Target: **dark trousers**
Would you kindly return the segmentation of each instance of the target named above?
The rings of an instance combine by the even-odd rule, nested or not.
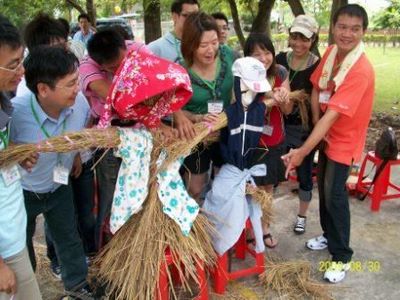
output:
[[[98,249],[103,245],[100,245],[102,240],[101,236],[103,227],[107,219],[110,216],[113,199],[114,192],[118,176],[119,168],[121,163],[121,159],[114,156],[111,148],[98,164],[96,167],[96,174],[98,182],[98,212],[96,221],[95,234],[95,238],[97,249]],[[96,160],[99,159],[104,152],[100,150],[96,155]]]
[[[90,160],[82,165],[82,172],[78,178],[71,178],[74,202],[78,221],[78,228],[82,239],[85,252],[88,255],[96,252],[95,235],[96,218],[93,212],[94,206],[94,173],[91,169],[94,161]]]
[[[299,198],[301,201],[310,202],[312,198],[313,181],[312,177],[313,163],[315,151],[312,151],[311,153],[304,158],[302,163],[296,169],[297,179],[299,183]]]
[[[79,177],[77,179],[70,177],[73,193],[74,204],[78,222],[78,229],[83,243],[85,254],[88,256],[96,252],[95,235],[95,227],[96,221],[93,213],[94,203],[94,173],[91,169],[93,164],[93,160],[90,160],[83,164],[82,165],[82,171]],[[47,255],[53,265],[58,263],[54,245],[46,223],[45,224],[45,233],[47,248]]]
[[[25,205],[27,214],[27,245],[33,269],[36,269],[36,261],[32,238],[34,234],[36,225],[36,218],[39,214],[43,213],[51,237],[54,241],[56,253],[62,268],[62,277],[66,290],[71,289],[75,286],[86,281],[87,271],[88,271],[82,244],[78,232],[74,206],[72,196],[72,190],[70,185],[66,186],[63,185],[51,193],[35,193],[24,190]]]
[[[345,263],[350,262],[353,252],[349,245],[350,237],[350,214],[348,198],[348,194],[346,188],[346,183],[349,173],[349,166],[334,161],[328,158],[323,151],[320,150],[318,166],[318,186],[320,203],[320,223],[323,230],[324,234],[328,241],[328,249],[332,257],[332,261],[339,261]]]

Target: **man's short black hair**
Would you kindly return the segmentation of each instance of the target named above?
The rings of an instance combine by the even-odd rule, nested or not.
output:
[[[26,25],[24,32],[24,39],[29,51],[32,51],[34,47],[41,45],[49,45],[56,41],[62,39],[67,41],[68,37],[68,33],[60,22],[46,14],[40,13],[30,22]]]
[[[182,8],[183,4],[195,4],[199,6],[197,7],[200,7],[199,2],[196,0],[176,0],[178,1],[174,1],[171,6],[171,13],[181,14],[180,13],[182,12]]]
[[[38,94],[37,84],[44,83],[48,85],[53,89],[58,81],[67,75],[75,72],[78,68],[79,62],[75,55],[70,51],[62,47],[55,47],[42,45],[32,49],[24,61],[25,73],[25,77],[28,88],[36,95]]]
[[[367,29],[369,21],[368,20],[368,16],[366,10],[361,6],[357,4],[349,4],[341,7],[336,11],[333,17],[333,26],[337,23],[339,16],[343,15],[347,15],[351,17],[357,17],[361,19],[363,24],[363,28],[364,32]]]
[[[88,14],[84,13],[81,13],[78,17],[78,21],[79,23],[80,19],[84,18],[88,20],[88,22],[91,22],[91,20]]]
[[[218,12],[211,14],[212,17],[217,20],[224,20],[226,23],[227,24],[229,23],[228,20],[227,16],[223,13],[221,12]]]
[[[17,28],[6,18],[2,15],[0,13],[0,48],[4,46],[7,46],[14,50],[16,50],[22,46],[22,42],[20,34]]]
[[[93,36],[88,42],[87,48],[89,56],[100,65],[111,62],[115,61],[119,56],[120,50],[126,50],[125,40],[119,32],[114,29],[110,28],[100,29],[97,33],[96,32]]]

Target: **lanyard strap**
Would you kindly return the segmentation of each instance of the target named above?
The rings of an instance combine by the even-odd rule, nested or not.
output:
[[[34,117],[37,123],[40,127],[40,128],[44,135],[48,138],[52,137],[51,136],[48,132],[44,127],[44,123],[42,124],[40,124],[40,121],[37,113],[34,107],[33,102],[33,98],[34,96],[32,95],[30,103],[31,105],[31,110]],[[66,128],[66,119],[64,119],[63,122],[63,126],[62,133],[64,133]]]
[[[191,69],[191,72],[210,90],[213,99],[216,100],[217,96],[216,97],[217,79],[218,77],[220,72],[221,66],[221,62],[218,56],[217,61],[217,66],[215,80],[211,81],[207,80],[205,80],[199,76],[196,72]]]
[[[4,145],[4,149],[6,149],[8,146],[9,142],[9,138],[10,126],[6,126],[6,130],[3,132],[4,131],[0,131],[0,137]]]
[[[297,69],[293,69],[294,71],[294,72],[290,79],[290,71],[289,74],[289,84],[291,84],[291,83],[299,71],[302,70],[305,64],[308,59],[309,56],[307,54],[307,58],[306,56],[302,61],[301,64]],[[292,69],[291,65],[293,57],[293,55],[291,51],[289,54],[288,52],[288,61],[289,69]]]

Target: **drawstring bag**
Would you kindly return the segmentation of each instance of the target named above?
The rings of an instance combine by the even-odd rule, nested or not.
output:
[[[386,160],[397,160],[398,150],[397,142],[394,130],[390,127],[386,127],[383,131],[381,135],[377,141],[375,145],[375,156],[385,161]]]
[[[364,195],[359,198],[359,200],[363,201],[369,193],[371,188],[387,164],[389,160],[397,160],[398,150],[397,142],[394,130],[390,127],[386,127],[382,132],[380,138],[376,141],[375,148],[375,156],[382,160],[381,164],[379,165],[377,169],[370,185],[367,191]],[[368,175],[367,175],[362,179],[364,180]]]

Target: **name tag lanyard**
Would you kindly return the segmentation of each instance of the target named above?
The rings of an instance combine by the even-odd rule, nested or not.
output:
[[[202,83],[203,87],[206,87],[209,91],[213,100],[213,101],[217,101],[217,79],[218,79],[221,68],[221,62],[219,58],[217,58],[217,64],[216,75],[216,79],[212,81],[206,80],[205,80],[199,76],[196,72],[191,69],[191,71],[196,78]]]
[[[51,136],[48,132],[44,126],[44,122],[43,124],[41,124],[37,113],[34,107],[33,102],[33,95],[32,95],[30,103],[31,107],[31,110],[34,117],[42,132],[47,138],[50,138]],[[62,135],[65,131],[66,127],[66,119],[64,119],[62,125]],[[60,154],[58,154],[57,157],[57,161],[60,166],[61,163]]]
[[[6,149],[8,147],[9,143],[10,130],[10,126],[6,126],[7,130],[3,131],[0,131],[0,137],[2,141],[2,142],[4,145],[4,149]]]

